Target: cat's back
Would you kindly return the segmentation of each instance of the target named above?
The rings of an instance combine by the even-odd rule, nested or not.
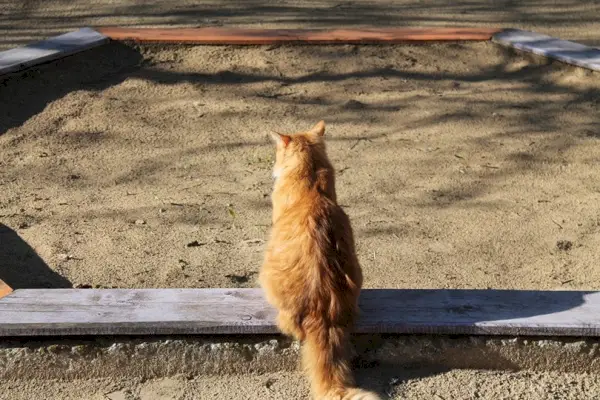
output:
[[[347,258],[354,259],[354,243],[352,227],[349,218],[343,209],[335,201],[318,193],[312,196],[306,196],[303,202],[281,213],[273,227],[272,240],[278,244],[278,248],[287,251],[289,257],[307,260],[319,255],[321,259],[341,256]]]

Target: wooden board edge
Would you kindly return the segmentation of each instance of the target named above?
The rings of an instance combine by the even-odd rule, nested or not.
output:
[[[179,323],[164,324],[150,323],[146,325],[134,324],[115,324],[87,324],[80,326],[69,324],[50,324],[43,326],[35,324],[23,324],[18,327],[0,326],[0,337],[87,336],[168,336],[191,335],[228,336],[273,335],[281,333],[275,325],[245,326],[202,327]],[[502,325],[492,327],[470,326],[451,326],[443,327],[415,326],[402,327],[396,326],[358,326],[352,333],[356,335],[404,335],[469,336],[501,337],[514,336],[534,337],[595,338],[600,337],[600,329],[575,327],[525,327]]]
[[[549,51],[540,47],[530,44],[524,44],[504,37],[502,37],[511,33],[534,34],[535,32],[519,30],[517,29],[510,29],[498,32],[492,36],[491,41],[500,45],[552,59],[568,64],[584,68],[595,71],[600,71],[600,62],[590,62],[585,58],[581,58],[574,54],[567,56],[556,51]],[[590,50],[596,50],[600,51],[600,49],[580,44],[576,42],[563,40],[551,36],[543,35],[546,40],[561,41],[568,43],[572,43],[589,49]],[[566,48],[563,52],[570,52]]]
[[[101,45],[111,40],[106,36],[91,28],[85,27],[65,34],[56,36],[24,46],[11,49],[0,52],[0,59],[8,54],[15,55],[22,53],[22,60],[8,65],[4,65],[0,64],[0,76],[18,72],[46,62],[52,61],[72,55]],[[67,49],[58,50],[53,53],[43,54],[37,57],[32,58],[26,53],[33,48],[46,46],[50,43],[59,41],[67,35],[75,36],[79,33],[96,34],[96,39],[80,45],[75,45]]]
[[[13,291],[13,289],[7,284],[4,281],[0,280],[0,299],[12,293]]]
[[[182,43],[216,45],[265,45],[290,43],[307,44],[387,44],[410,42],[462,41],[486,41],[491,39],[493,35],[503,30],[498,28],[383,28],[329,29],[270,29],[209,27],[205,28],[136,28],[114,27],[98,27],[97,31],[113,40],[155,43]]]

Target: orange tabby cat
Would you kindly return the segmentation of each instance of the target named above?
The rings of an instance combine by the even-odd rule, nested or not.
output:
[[[277,149],[273,175],[276,180],[272,194],[273,212],[273,226],[259,278],[268,301],[278,309],[278,326],[283,333],[294,337],[302,342],[302,357],[304,366],[309,376],[314,397],[318,400],[375,400],[380,398],[374,394],[355,388],[349,361],[349,337],[358,311],[357,302],[362,283],[362,272],[356,256],[352,229],[348,217],[336,201],[334,170],[327,156],[323,138],[325,126],[322,120],[308,132],[293,135],[273,134]]]

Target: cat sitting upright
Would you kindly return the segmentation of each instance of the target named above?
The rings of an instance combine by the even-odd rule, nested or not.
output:
[[[336,200],[334,170],[327,156],[324,140],[325,124],[321,121],[309,131],[290,135],[274,133],[273,137],[276,143],[276,158],[273,174],[275,181],[272,197],[273,212],[272,219],[272,229],[259,279],[267,299],[278,311],[278,327],[285,334],[291,336],[302,342],[302,361],[311,383],[311,390],[315,400],[380,400],[377,395],[355,387],[350,365],[349,354],[350,336],[358,311],[357,303],[362,283],[362,272],[356,255],[352,229],[349,219]]]

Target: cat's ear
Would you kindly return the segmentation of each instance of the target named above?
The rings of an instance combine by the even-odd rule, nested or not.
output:
[[[283,147],[287,147],[290,142],[292,138],[290,136],[282,134],[275,132],[271,132],[271,137],[276,142],[274,143],[283,145]]]
[[[323,136],[325,132],[325,122],[322,120],[318,122],[309,132],[311,134],[319,136]]]

